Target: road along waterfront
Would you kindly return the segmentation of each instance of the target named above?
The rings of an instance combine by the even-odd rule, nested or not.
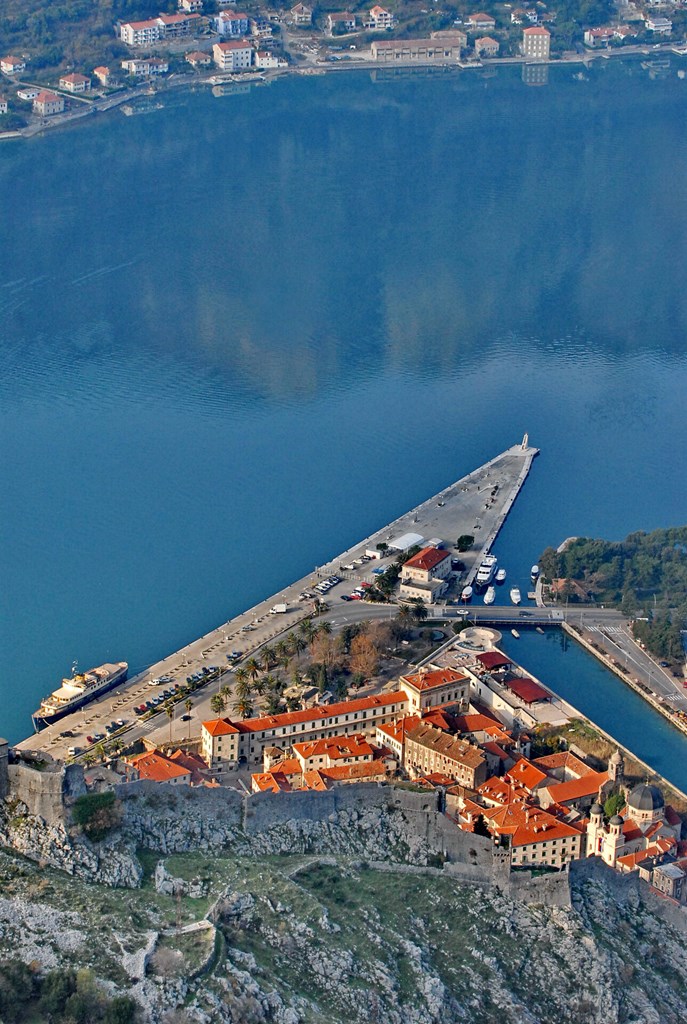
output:
[[[181,683],[210,664],[208,659],[218,663],[208,682],[217,680],[219,686],[232,669],[227,665],[227,656],[239,649],[243,661],[263,645],[295,626],[313,610],[309,597],[304,599],[320,581],[336,574],[342,581],[326,599],[335,601],[341,611],[340,596],[347,581],[355,586],[375,580],[373,570],[388,566],[398,553],[378,551],[377,544],[393,546],[393,542],[408,534],[419,535],[423,543],[437,538],[450,549],[462,533],[478,537],[472,549],[460,556],[471,579],[484,554],[494,542],[527,477],[539,449],[530,446],[526,434],[521,444],[513,446],[321,566],[288,587],[214,629],[135,676],[112,693],[49,726],[40,735],[40,740],[30,736],[16,745],[22,749],[42,748],[54,757],[65,759],[72,747],[82,753],[88,745],[85,737],[100,732],[115,719],[125,723],[115,735],[126,735],[127,743],[139,738],[164,721],[164,712],[145,722],[133,724],[135,706],[171,686]],[[356,604],[366,608],[365,617],[395,615],[396,606]],[[379,556],[370,561],[361,560],[368,550]],[[286,612],[273,613],[275,606],[286,606]]]

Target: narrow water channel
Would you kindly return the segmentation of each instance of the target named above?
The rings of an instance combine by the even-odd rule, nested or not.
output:
[[[687,792],[687,736],[671,726],[665,719],[617,677],[560,630],[549,630],[543,635],[530,631],[522,631],[519,640],[505,632],[500,646],[506,653],[631,751],[680,789]]]

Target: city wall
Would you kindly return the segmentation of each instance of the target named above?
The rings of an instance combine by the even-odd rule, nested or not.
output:
[[[461,882],[497,887],[527,901],[570,905],[568,873],[530,878],[510,872],[508,852],[496,848],[490,839],[461,831],[439,808],[437,792],[419,792],[376,783],[343,785],[324,792],[244,794],[229,788],[192,788],[141,781],[114,787],[119,809],[117,824],[103,844],[93,844],[71,828],[70,806],[85,790],[82,768],[77,765],[40,771],[26,764],[3,765],[0,757],[0,783],[5,785],[3,841],[21,852],[86,879],[113,886],[139,886],[142,873],[134,852],[139,845],[164,855],[232,853],[241,857],[302,854],[358,858],[371,864],[381,862],[401,868],[437,869]]]

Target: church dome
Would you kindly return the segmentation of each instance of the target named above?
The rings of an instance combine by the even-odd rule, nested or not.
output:
[[[644,812],[658,810],[664,808],[664,799],[662,794],[658,787],[646,784],[640,784],[633,789],[627,800],[628,805],[631,809]]]
[[[622,817],[616,814],[610,818],[609,824],[619,826],[617,825],[623,826],[623,821]]]
[[[596,801],[590,808],[590,814],[603,814],[603,809],[601,805]]]
[[[612,754],[610,759],[610,763],[615,764],[619,764],[622,760],[622,756],[617,748],[616,751]]]

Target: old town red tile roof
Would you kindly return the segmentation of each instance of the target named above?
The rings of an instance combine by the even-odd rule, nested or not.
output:
[[[175,763],[163,755],[156,752],[145,752],[129,759],[129,763],[134,767],[140,778],[157,782],[168,782],[176,779],[187,778],[190,782],[191,770]]]
[[[579,777],[589,774],[593,769],[570,751],[561,751],[556,753],[532,759],[532,763],[544,770],[548,772],[552,772],[558,769],[566,769],[572,773]]]
[[[675,839],[671,837],[660,838],[656,843],[650,845],[645,849],[619,857],[617,861],[618,865],[625,870],[630,871],[634,870],[642,861],[649,858],[661,856],[677,845]]]
[[[530,36],[535,35],[542,36],[544,35],[549,36],[550,34],[547,29],[540,26],[534,26],[523,30],[523,34]]]
[[[524,846],[572,837],[579,837],[580,830],[554,817],[547,812],[527,804],[523,805],[510,804],[500,808],[483,812],[495,834],[511,836],[511,846]]]
[[[547,787],[551,799],[560,804],[566,804],[577,799],[596,795],[601,787],[608,781],[608,772],[597,772],[591,771],[578,779],[572,779],[566,782],[557,782]]]
[[[450,558],[450,552],[432,547],[426,547],[405,562],[404,567],[426,571],[430,571],[443,562]]]
[[[297,755],[305,760],[319,756],[326,756],[333,760],[351,757],[367,757],[372,759],[372,748],[363,735],[355,736],[341,736],[324,738],[314,741],[293,744],[293,750]]]
[[[509,770],[507,774],[507,778],[520,785],[530,792],[531,792],[548,778],[547,774],[524,758],[520,758]]]
[[[251,776],[254,790],[261,792],[289,792],[293,790],[291,784],[283,774],[274,771],[265,773],[256,773]]]
[[[316,706],[295,712],[288,712],[277,715],[266,716],[234,722],[228,719],[212,720],[201,724],[212,735],[220,735],[226,732],[240,732],[244,733],[266,731],[311,722],[322,722],[336,718],[342,715],[355,715],[367,710],[392,708],[397,705],[399,711],[405,710],[408,702],[406,695],[401,691],[394,691],[387,694],[381,694],[323,706]],[[217,722],[225,723],[225,728],[218,726]]]
[[[402,743],[408,731],[420,722],[420,718],[416,715],[406,716],[393,722],[386,723],[378,726],[377,727],[383,734],[398,743]]]
[[[419,691],[424,691],[453,683],[464,682],[468,682],[468,677],[461,673],[449,668],[444,669],[428,670],[402,676],[401,679]]]

